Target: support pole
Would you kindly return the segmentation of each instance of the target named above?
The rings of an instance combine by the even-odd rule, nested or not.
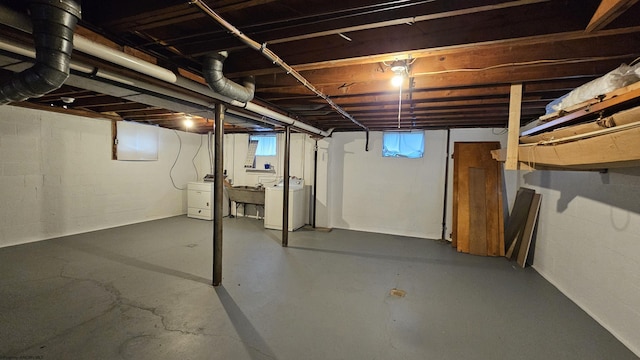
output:
[[[318,162],[317,164],[318,158],[318,141],[319,140],[315,139],[314,150],[314,170],[313,181],[312,212],[313,217],[312,220],[312,226],[315,230],[316,226],[316,222],[317,200],[317,180]]]
[[[290,161],[290,126],[285,126],[285,144],[284,163],[283,198],[283,208],[282,239],[282,246],[287,248],[288,244],[288,233],[289,211],[289,193]]]
[[[451,129],[449,128],[447,129],[446,144],[445,167],[444,184],[443,205],[442,226],[441,240],[446,240],[446,218],[447,214],[448,186],[450,158],[451,158],[450,153],[450,149]]]
[[[225,107],[221,104],[216,104],[215,109],[215,114],[214,167],[214,205],[213,209],[214,213],[213,230],[213,277],[212,286],[220,286],[222,279],[222,258],[223,228],[222,224],[223,218],[223,161],[224,115]]]

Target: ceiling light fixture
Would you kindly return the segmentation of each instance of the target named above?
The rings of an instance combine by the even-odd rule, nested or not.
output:
[[[187,115],[184,121],[183,122],[184,125],[187,130],[192,127],[193,127],[194,123],[194,121],[192,119],[191,115]]]
[[[395,87],[401,87],[403,83],[405,75],[408,74],[408,67],[406,61],[402,60],[397,60],[390,64],[390,69],[394,74],[391,80],[392,85]]]
[[[394,60],[393,62],[389,64],[385,62],[382,63],[389,68],[394,74],[391,80],[392,86],[399,88],[398,105],[398,114],[397,118],[398,122],[398,128],[402,127],[401,126],[402,100],[402,87],[404,82],[404,78],[409,76],[409,68],[415,60],[409,55],[408,59],[399,60],[399,59]]]

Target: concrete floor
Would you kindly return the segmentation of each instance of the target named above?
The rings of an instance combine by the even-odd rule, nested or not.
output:
[[[530,268],[522,271],[502,258],[488,258],[459,254],[444,242],[342,230],[319,232],[304,229],[291,233],[287,250],[279,245],[280,232],[262,229],[262,221],[248,218],[225,219],[223,286],[211,288],[211,222],[190,219],[183,216],[35,243],[0,249],[0,359],[25,356],[49,359],[407,359],[639,359],[609,333]],[[391,294],[392,288],[407,292],[403,297]]]

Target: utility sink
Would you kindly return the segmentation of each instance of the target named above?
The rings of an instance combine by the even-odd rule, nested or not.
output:
[[[265,203],[265,191],[264,187],[246,186],[234,186],[230,187],[227,187],[228,196],[231,201],[235,201],[237,203],[249,204],[264,205]]]

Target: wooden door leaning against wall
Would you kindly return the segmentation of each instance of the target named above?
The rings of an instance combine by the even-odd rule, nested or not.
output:
[[[502,199],[502,176],[501,165],[491,157],[490,151],[500,148],[500,142],[455,142],[454,147],[453,219],[452,244],[460,252],[487,256],[504,256],[504,219]]]

